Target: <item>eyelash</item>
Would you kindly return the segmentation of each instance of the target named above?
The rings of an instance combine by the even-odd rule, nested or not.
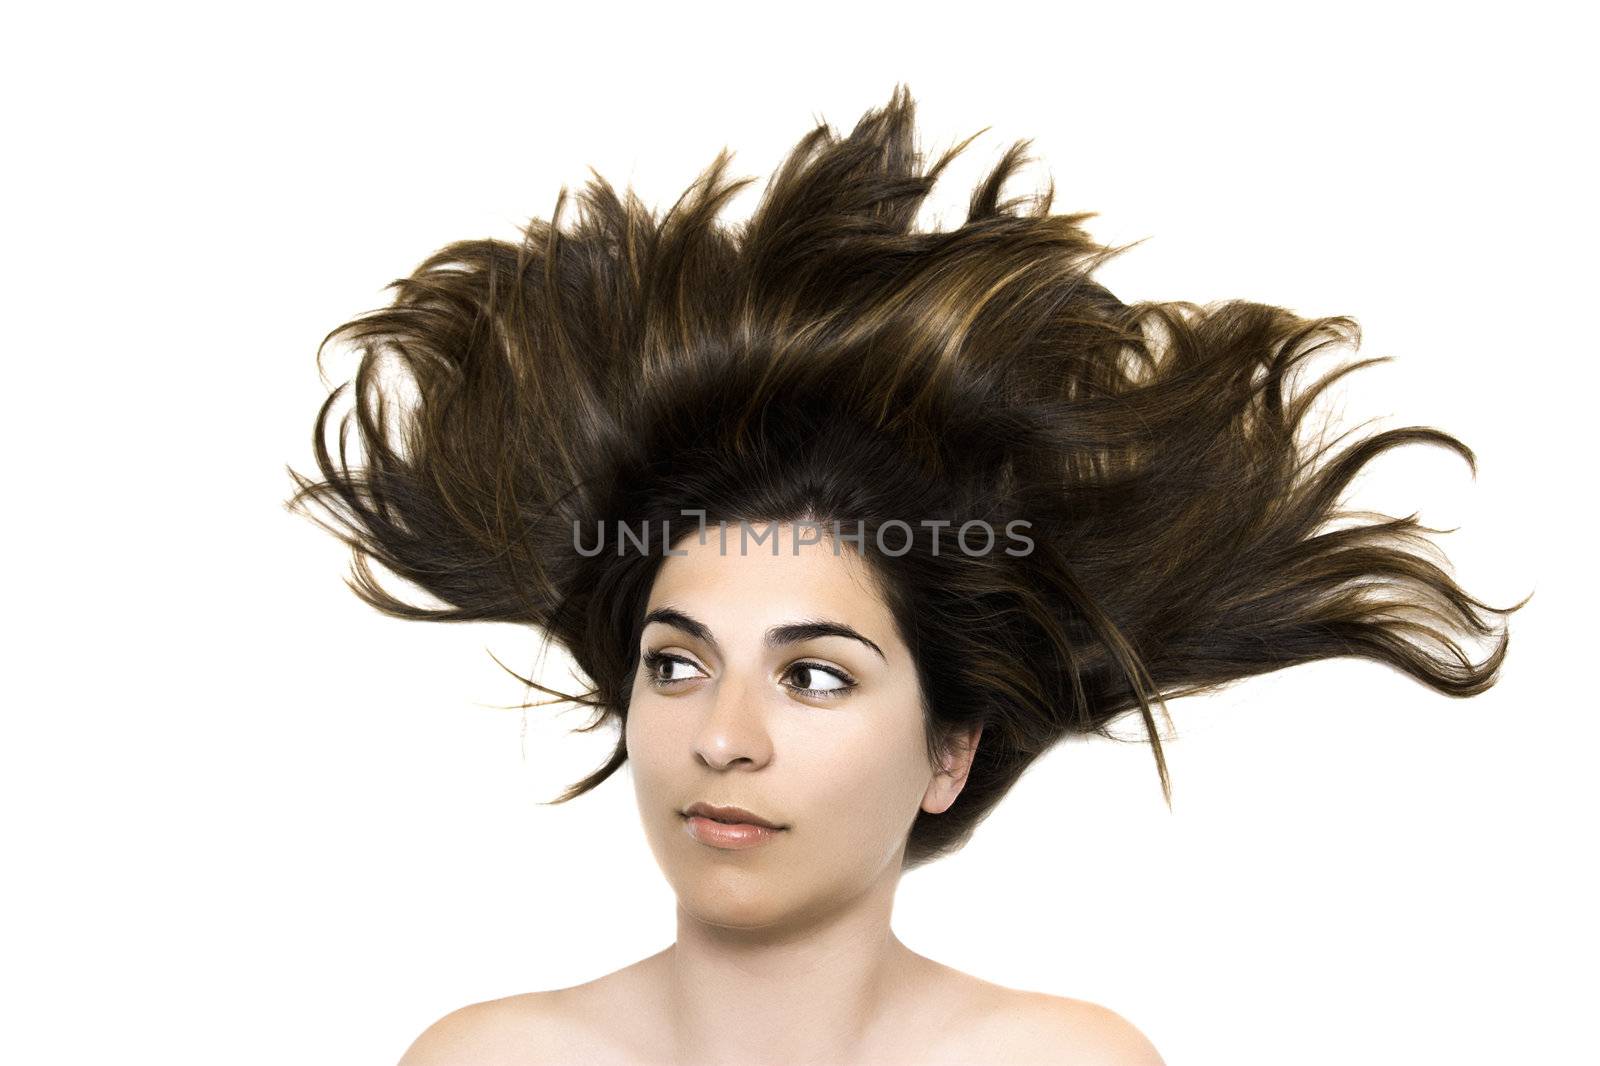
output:
[[[800,661],[791,665],[786,673],[799,669],[813,670],[832,675],[843,683],[840,687],[832,689],[813,689],[791,686],[798,692],[816,698],[828,699],[840,697],[847,694],[857,686],[856,680],[837,668],[823,666],[818,663]],[[641,664],[647,675],[647,682],[660,690],[691,679],[687,678],[663,679],[656,676],[657,668],[666,663],[680,663],[693,666],[692,662],[680,656],[656,651],[648,651],[642,655]]]

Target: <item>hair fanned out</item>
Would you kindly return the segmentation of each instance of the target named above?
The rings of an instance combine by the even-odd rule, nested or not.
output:
[[[1036,757],[1068,734],[1098,733],[1137,708],[1170,797],[1153,707],[1248,676],[1338,655],[1382,660],[1443,694],[1468,697],[1494,684],[1509,637],[1485,618],[1520,609],[1487,607],[1457,586],[1416,520],[1340,510],[1345,487],[1379,452],[1413,442],[1445,446],[1476,467],[1468,446],[1436,428],[1408,427],[1311,447],[1303,430],[1312,401],[1342,375],[1383,359],[1346,364],[1296,391],[1302,364],[1324,348],[1360,345],[1349,317],[1307,319],[1263,303],[1121,302],[1091,277],[1097,265],[1127,249],[1097,245],[1079,225],[1093,214],[1050,214],[1053,187],[1028,201],[999,199],[1030,141],[1016,142],[972,194],[965,222],[951,231],[918,231],[915,216],[943,169],[973,138],[921,169],[909,91],[898,85],[887,107],[868,112],[846,138],[822,124],[805,136],[773,176],[749,222],[730,228],[717,220],[728,199],[752,179],[728,180],[726,149],[662,218],[594,173],[571,228],[562,228],[564,187],[549,223],[532,220],[519,243],[488,239],[450,243],[396,283],[392,302],[329,333],[362,352],[352,396],[365,465],[349,463],[345,415],[333,459],[326,427],[342,384],[318,411],[313,438],[320,483],[296,474],[292,511],[316,502],[332,521],[317,520],[354,549],[352,590],[381,612],[417,621],[492,620],[534,626],[569,651],[591,688],[569,694],[520,678],[553,698],[595,709],[587,730],[626,718],[642,619],[661,552],[578,553],[574,529],[692,527],[684,509],[704,510],[706,522],[813,520],[863,530],[906,553],[863,552],[919,668],[931,766],[975,723],[985,726],[965,787],[947,812],[918,814],[907,841],[907,869],[958,849]],[[952,551],[952,531],[977,518],[997,528],[1025,521],[1029,553]],[[394,355],[417,393],[393,420],[379,368]],[[368,559],[425,590],[441,605],[417,606],[382,589]],[[627,758],[621,735],[610,761],[554,801],[562,803],[604,782]],[[1475,664],[1459,641],[1493,636],[1494,648]]]

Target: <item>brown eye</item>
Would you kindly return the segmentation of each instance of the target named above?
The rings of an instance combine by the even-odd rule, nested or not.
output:
[[[693,669],[693,664],[688,660],[672,654],[654,651],[649,651],[642,656],[641,663],[650,683],[658,687],[667,687],[683,681],[690,680],[693,676],[667,677],[661,676],[660,671],[664,666],[669,671],[676,666],[683,666]]]
[[[837,669],[807,662],[800,662],[791,666],[786,676],[803,677],[814,684],[793,686],[799,691],[809,696],[831,698],[839,696],[856,687],[856,682]],[[818,687],[815,681],[830,679],[836,683]]]

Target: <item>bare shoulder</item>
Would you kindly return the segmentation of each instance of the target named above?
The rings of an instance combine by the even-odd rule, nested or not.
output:
[[[1148,1038],[1126,1018],[1109,1008],[1089,1001],[1040,993],[1020,993],[1018,1019],[1030,1031],[1027,1044],[1041,1066],[1165,1066],[1164,1061]]]
[[[567,1025],[557,992],[535,992],[467,1005],[441,1017],[416,1038],[397,1066],[534,1066],[561,1061],[569,1049],[565,1042]]]
[[[928,1061],[956,1063],[982,1062],[1018,1066],[1166,1066],[1152,1044],[1131,1022],[1113,1010],[1093,1002],[1001,985],[937,963],[933,966],[945,991],[937,1000],[945,1024],[929,1025],[944,1034]]]

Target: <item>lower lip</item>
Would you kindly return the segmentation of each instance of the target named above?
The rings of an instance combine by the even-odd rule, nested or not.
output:
[[[686,820],[688,834],[701,842],[717,848],[736,850],[759,846],[776,836],[781,830],[749,824],[735,824],[723,823],[700,816],[689,816]]]

